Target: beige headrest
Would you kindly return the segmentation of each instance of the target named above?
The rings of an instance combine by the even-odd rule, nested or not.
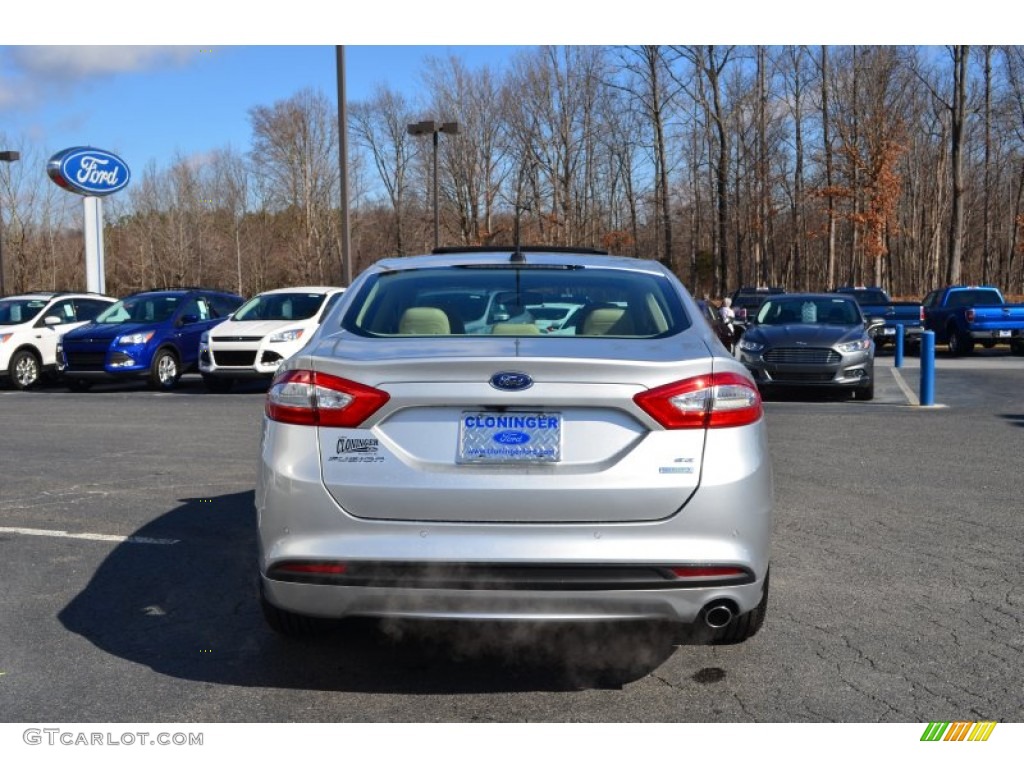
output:
[[[401,317],[399,325],[399,333],[405,335],[450,335],[450,327],[447,315],[441,309],[434,307],[413,307],[406,310]]]
[[[621,308],[597,308],[590,312],[584,320],[582,331],[583,335],[604,335],[609,333],[613,326],[622,319],[625,310]]]

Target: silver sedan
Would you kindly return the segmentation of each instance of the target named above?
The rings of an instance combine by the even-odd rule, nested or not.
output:
[[[327,620],[352,616],[495,621],[570,621],[658,620],[698,626],[715,642],[740,642],[756,634],[766,615],[773,492],[760,393],[748,372],[719,342],[683,285],[659,263],[584,251],[509,249],[384,260],[360,275],[303,350],[283,364],[266,396],[257,491],[261,599],[267,622],[284,635],[306,634]],[[541,333],[528,308],[553,303],[582,306],[561,328]],[[468,333],[463,315],[481,295],[492,296],[503,311]]]

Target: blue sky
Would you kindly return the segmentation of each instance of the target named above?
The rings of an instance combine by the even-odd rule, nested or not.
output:
[[[701,43],[996,43],[1020,25],[1006,23],[1005,13],[986,12],[988,0],[974,0],[966,17],[960,0],[934,0],[902,10],[887,0],[862,0],[840,23],[831,11],[824,18],[819,0],[732,0],[720,3],[643,0],[606,4],[573,0],[525,0],[499,5],[458,0],[430,3],[396,0],[327,2],[303,0],[233,2],[189,0],[161,3],[96,0],[90,4],[65,0],[18,0],[18,8],[0,11],[0,133],[9,143],[26,142],[46,157],[69,146],[87,144],[116,152],[137,172],[151,161],[164,168],[177,156],[199,156],[228,146],[243,152],[250,146],[249,109],[290,97],[303,88],[314,88],[335,99],[335,43],[345,44],[348,101],[365,100],[379,83],[403,92],[414,102],[422,93],[419,79],[428,57],[458,56],[470,67],[506,68],[520,48],[546,44]],[[943,18],[956,21],[954,35],[934,25]],[[927,19],[914,7],[928,6]]]
[[[320,90],[333,101],[337,92],[335,45],[266,46],[0,46],[0,129],[10,143],[21,138],[42,149],[47,157],[66,147],[85,144],[115,152],[137,171],[152,161],[163,168],[178,154],[190,157],[228,146],[242,152],[248,148],[250,136],[249,109],[285,99],[305,88]],[[369,98],[378,84],[402,91],[414,99],[422,91],[420,78],[427,59],[456,56],[472,67],[506,68],[520,49],[512,46],[345,46],[346,89],[349,103]]]

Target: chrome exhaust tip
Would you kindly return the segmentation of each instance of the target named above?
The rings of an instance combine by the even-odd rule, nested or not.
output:
[[[720,629],[726,627],[735,618],[734,609],[725,601],[712,603],[705,607],[703,614],[705,623],[710,629]]]

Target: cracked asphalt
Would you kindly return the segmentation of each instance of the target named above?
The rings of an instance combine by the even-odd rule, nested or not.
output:
[[[254,595],[255,522],[252,502],[262,393],[257,386],[231,395],[207,395],[193,376],[176,393],[156,394],[135,386],[104,387],[79,395],[54,387],[27,393],[0,390],[0,464],[0,722],[564,722],[922,722],[946,720],[1024,721],[1024,524],[1023,520],[1024,360],[992,350],[966,361],[938,359],[937,408],[911,407],[891,371],[891,357],[879,359],[879,395],[871,404],[800,394],[770,399],[765,406],[776,482],[776,517],[770,606],[763,632],[742,646],[712,647],[660,627],[478,627],[351,622],[316,642],[285,642],[264,627]],[[2,529],[37,529],[178,541],[163,545],[26,535]],[[901,372],[907,386],[916,386],[916,359]]]

